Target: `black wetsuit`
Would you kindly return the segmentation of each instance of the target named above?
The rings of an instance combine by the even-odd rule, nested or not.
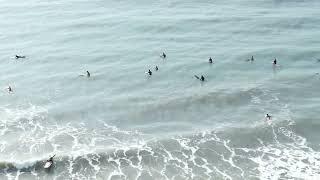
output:
[[[269,114],[268,114],[267,113],[266,118],[268,118],[270,121],[271,117]]]
[[[25,56],[20,56],[16,55],[15,58],[17,59],[21,58],[25,58]]]

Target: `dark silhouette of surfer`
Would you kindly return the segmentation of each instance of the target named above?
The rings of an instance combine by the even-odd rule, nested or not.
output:
[[[209,63],[212,64],[213,62],[212,58],[210,56],[209,61]]]
[[[163,52],[161,56],[164,60],[167,56],[164,52]]]
[[[56,156],[54,155],[52,156],[48,159],[47,159],[45,164],[44,167],[45,169],[50,170],[52,166],[54,163],[53,158]],[[49,163],[49,165],[46,164]]]
[[[13,92],[12,88],[10,87],[12,86],[8,86],[8,88],[7,88],[9,93]]]
[[[199,77],[196,75],[193,76],[203,82],[204,80],[205,82],[205,79],[203,75],[200,76],[202,77]]]
[[[22,58],[27,58],[24,56],[15,55],[16,60],[17,59]]]
[[[268,114],[266,114],[266,118],[269,120],[271,120],[271,116]]]

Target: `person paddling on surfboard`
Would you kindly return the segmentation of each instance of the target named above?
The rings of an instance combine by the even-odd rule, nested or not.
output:
[[[193,76],[201,81],[205,81],[205,79],[203,75],[200,76],[202,77],[199,77],[196,75]]]
[[[16,60],[17,59],[21,58],[25,58],[25,56],[23,56],[15,55]]]
[[[147,73],[148,73],[150,77],[152,75],[152,71],[149,69]]]

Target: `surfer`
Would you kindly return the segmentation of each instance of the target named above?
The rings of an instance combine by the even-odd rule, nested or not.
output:
[[[209,61],[209,63],[212,64],[213,62],[212,58],[210,56]]]
[[[273,65],[276,65],[277,63],[276,57],[273,62]]]
[[[21,58],[25,58],[25,56],[23,56],[15,55],[16,60],[17,59]]]
[[[150,77],[152,75],[152,71],[149,69],[147,73],[148,73]]]
[[[195,78],[200,80],[201,81],[205,81],[205,79],[203,75],[200,76],[202,77],[200,77],[196,75],[194,75]]]
[[[203,75],[201,75],[200,81],[205,81],[205,79]]]
[[[164,60],[166,58],[166,54],[163,52],[161,56]]]
[[[44,166],[45,169],[49,169],[52,165],[53,163],[53,159],[55,156],[54,154],[53,156],[46,160],[46,162]]]
[[[12,88],[10,87],[12,86],[8,86],[8,88],[7,88],[9,93],[13,92]]]
[[[266,114],[266,118],[269,120],[271,120],[271,116],[268,114]]]
[[[251,60],[252,61],[254,61],[254,57],[252,55]]]
[[[156,65],[155,70],[158,71],[158,66],[157,67]]]
[[[51,157],[46,161],[49,162],[53,163],[53,159],[55,155]]]
[[[89,79],[90,75],[89,71],[85,71],[87,72],[87,76]]]

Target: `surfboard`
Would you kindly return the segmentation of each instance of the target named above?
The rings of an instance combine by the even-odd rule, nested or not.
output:
[[[52,161],[47,161],[44,166],[45,169],[47,169],[51,167],[53,163]]]

